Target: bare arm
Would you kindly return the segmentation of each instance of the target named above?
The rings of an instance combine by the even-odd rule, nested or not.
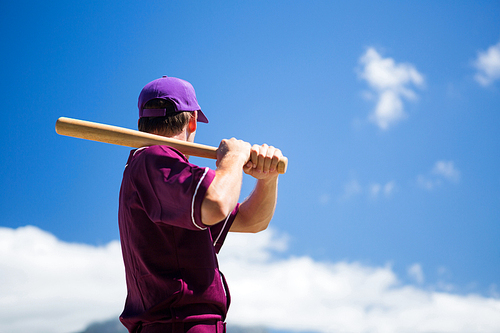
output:
[[[277,191],[277,184],[278,182],[277,177],[268,181],[264,180],[258,180],[254,190],[250,196],[240,205],[238,213],[231,227],[230,231],[235,232],[239,232],[254,233],[259,232],[267,228],[273,216],[276,207]]]
[[[275,148],[265,145],[259,146],[253,145],[251,153],[251,158],[244,168],[245,173],[251,175],[257,179],[256,185],[250,196],[241,204],[237,215],[231,227],[230,231],[235,232],[245,232],[254,233],[259,232],[267,228],[274,214],[277,200],[278,176],[276,169],[277,162],[282,156],[281,151]]]
[[[202,222],[206,225],[213,225],[219,222],[229,215],[238,202],[241,188],[242,180],[243,167],[249,159],[250,155],[250,144],[233,138],[221,142],[217,151],[217,168],[215,172],[215,177],[208,189],[201,207],[201,212]]]

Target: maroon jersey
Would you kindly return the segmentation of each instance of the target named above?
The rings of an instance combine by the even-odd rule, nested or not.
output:
[[[219,271],[216,254],[222,245],[237,212],[238,207],[224,220],[213,226],[205,226],[201,219],[201,205],[207,190],[215,175],[214,170],[199,167],[188,162],[184,155],[169,146],[153,146],[132,151],[129,158],[124,172],[119,201],[119,224],[128,293],[124,310],[119,318],[131,333],[141,325],[147,326],[152,323],[168,323],[210,320],[224,320],[229,306],[230,299],[224,277]]]

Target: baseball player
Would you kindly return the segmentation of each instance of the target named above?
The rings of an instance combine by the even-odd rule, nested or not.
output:
[[[224,277],[218,267],[217,255],[229,231],[254,233],[266,229],[274,213],[276,204],[278,176],[276,166],[282,155],[281,150],[265,145],[254,145],[232,138],[221,142],[217,151],[216,169],[205,168],[189,163],[188,157],[168,146],[150,146],[131,151],[123,176],[119,200],[119,225],[128,293],[120,320],[130,332],[153,333],[160,332],[189,333],[208,332],[225,332],[225,320],[230,301],[229,291]],[[193,142],[199,122],[209,123],[197,102],[194,89],[191,84],[181,79],[165,76],[147,84],[140,93],[138,104],[139,110],[139,130],[186,141]],[[243,171],[257,179],[254,191],[242,204],[238,203],[241,188]]]

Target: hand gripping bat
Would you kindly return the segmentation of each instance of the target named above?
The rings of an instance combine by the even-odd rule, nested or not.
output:
[[[154,145],[167,145],[174,148],[187,155],[213,159],[217,159],[216,147],[195,143],[188,142],[139,131],[115,126],[86,121],[70,118],[62,117],[57,120],[55,127],[57,134],[78,138],[124,146],[137,148]],[[283,174],[286,172],[288,161],[287,157],[282,157],[278,163],[277,168],[278,173]]]

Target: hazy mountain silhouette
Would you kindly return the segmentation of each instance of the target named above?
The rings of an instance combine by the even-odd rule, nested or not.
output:
[[[89,325],[85,330],[77,333],[129,333],[117,318],[113,318],[106,321],[99,322],[95,322]],[[227,325],[227,333],[269,333],[269,330],[261,327],[244,327],[231,325]]]

